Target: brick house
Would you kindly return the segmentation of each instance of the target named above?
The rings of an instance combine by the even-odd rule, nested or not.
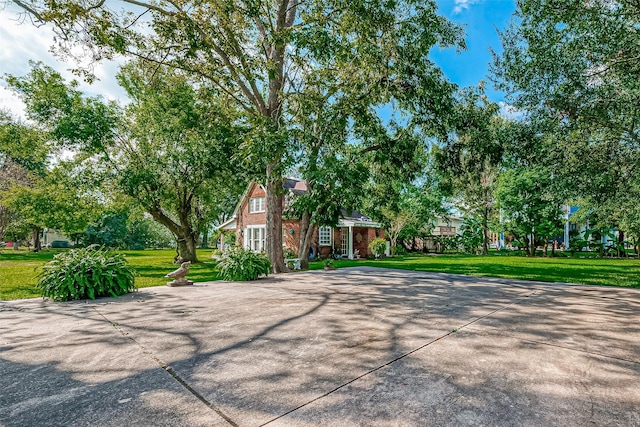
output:
[[[326,258],[332,251],[350,259],[354,259],[354,254],[365,257],[371,254],[368,248],[369,242],[378,237],[384,237],[384,231],[381,225],[355,210],[349,211],[343,209],[337,227],[316,227],[313,231],[310,258],[319,256]],[[266,237],[266,193],[263,186],[255,182],[251,182],[241,197],[230,220],[220,225],[219,229],[236,232],[236,243],[257,252],[264,250]],[[289,248],[298,254],[300,235],[300,219],[283,218],[283,241],[284,247]],[[288,178],[282,184],[286,192],[285,199],[285,204],[297,195],[306,193],[307,187],[304,181]]]

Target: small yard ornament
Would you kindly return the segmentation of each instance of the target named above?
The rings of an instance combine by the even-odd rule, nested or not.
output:
[[[165,277],[175,279],[171,282],[168,282],[166,286],[173,287],[191,285],[193,285],[193,281],[186,280],[186,277],[189,272],[189,265],[192,263],[189,261],[182,263],[180,267],[176,270],[166,275]]]

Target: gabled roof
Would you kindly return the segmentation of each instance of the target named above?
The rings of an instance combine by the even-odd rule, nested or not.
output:
[[[292,192],[297,195],[304,194],[307,192],[307,187],[305,182],[301,180],[293,178],[285,178],[283,182],[283,189],[288,190]],[[233,213],[232,218],[236,218],[239,213],[240,209],[244,204],[249,197],[252,189],[256,183],[256,180],[250,181],[245,190],[240,198],[238,203]],[[260,184],[261,188],[266,191],[265,187]]]
[[[255,180],[251,180],[240,198],[231,218],[235,219],[239,213],[241,207],[248,198],[250,195],[251,190],[256,183],[256,181]],[[262,189],[266,191],[264,187],[261,184]]]

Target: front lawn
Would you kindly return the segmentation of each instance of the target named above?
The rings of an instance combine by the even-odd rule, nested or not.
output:
[[[507,278],[529,280],[629,287],[640,288],[640,261],[620,259],[568,258],[529,258],[514,256],[502,256],[493,254],[488,256],[450,255],[415,255],[379,260],[338,260],[333,262],[336,267],[371,266],[388,268]],[[51,259],[59,250],[48,250],[36,254],[25,251],[15,252],[9,249],[0,250],[0,300],[40,297],[39,293],[35,286],[37,279],[37,268]],[[135,283],[138,288],[165,285],[168,280],[162,276],[178,268],[172,261],[176,251],[170,250],[146,250],[142,251],[122,251],[137,274]],[[211,250],[198,250],[198,257],[203,262],[191,266],[188,278],[196,282],[212,281],[218,279],[218,274],[211,256]],[[322,269],[325,265],[323,261],[311,262],[311,270]]]
[[[529,280],[629,287],[640,288],[640,261],[628,259],[566,258],[546,258],[540,257],[532,258],[491,254],[487,256],[459,255],[415,255],[377,260],[336,260],[333,265],[338,268],[356,266],[370,266],[421,271],[438,272],[476,276],[482,276]],[[312,262],[311,269],[320,269],[324,267],[324,262]]]
[[[37,268],[53,258],[54,254],[62,250],[44,250],[38,253],[32,253],[25,251],[16,252],[10,249],[0,250],[0,300],[6,300],[39,297],[41,294],[35,286],[37,282]],[[142,250],[140,251],[118,251],[125,254],[130,265],[136,272],[135,285],[139,288],[165,285],[170,280],[162,277],[179,267],[172,262],[176,250]],[[211,250],[198,250],[198,256],[201,263],[191,265],[188,278],[196,282],[212,281],[218,279],[215,263],[211,256]]]

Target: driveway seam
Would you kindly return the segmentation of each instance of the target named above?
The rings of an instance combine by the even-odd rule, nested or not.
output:
[[[92,307],[94,311],[111,324],[113,328],[117,330],[120,334],[134,343],[140,348],[143,353],[149,357],[161,368],[165,371],[185,389],[218,415],[234,427],[239,427],[239,425],[226,415],[223,412],[196,390],[172,368],[135,339],[122,329],[118,323],[110,321],[108,318],[95,307]]]
[[[506,309],[513,305],[517,304],[521,300],[528,298],[538,293],[540,291],[536,289],[525,295],[519,297],[510,303],[500,308],[494,310],[486,314],[476,318],[455,329],[397,357],[390,361],[372,369],[346,382],[323,394],[284,413],[258,426],[263,427],[288,415],[302,408],[322,399],[347,386],[402,359],[423,349],[435,343],[444,339],[462,329],[496,313]]]

